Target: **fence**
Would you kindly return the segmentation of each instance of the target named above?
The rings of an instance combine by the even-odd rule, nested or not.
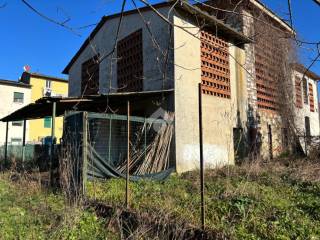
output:
[[[50,145],[34,144],[26,144],[24,150],[24,161],[22,161],[23,157],[23,145],[16,145],[8,144],[7,149],[7,159],[5,159],[5,145],[0,146],[0,169],[16,168],[18,169],[22,168],[26,169],[33,168],[38,168],[42,171],[48,170],[49,164]],[[56,146],[56,150],[54,156],[57,164],[57,158],[59,150],[59,146]]]
[[[87,178],[97,178],[124,177],[127,170],[127,154],[128,148],[127,144],[129,138],[129,152],[130,160],[129,171],[131,180],[146,177],[157,179],[162,179],[169,175],[174,169],[173,153],[171,149],[173,133],[173,115],[169,114],[163,119],[159,119],[130,116],[129,124],[130,130],[130,137],[128,134],[128,118],[124,115],[95,113],[71,112],[65,115],[65,125],[62,150],[62,157],[60,163],[63,182],[69,187],[77,185]]]

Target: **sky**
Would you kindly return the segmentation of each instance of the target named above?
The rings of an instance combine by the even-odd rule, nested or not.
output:
[[[67,78],[67,76],[61,73],[64,68],[72,58],[86,38],[94,28],[93,26],[82,29],[77,28],[98,23],[102,16],[120,12],[121,8],[121,0],[115,0],[27,0],[31,5],[47,16],[58,21],[68,20],[67,25],[72,27],[74,32],[56,25],[42,18],[32,11],[20,0],[0,0],[0,6],[4,6],[0,11],[0,29],[1,33],[0,44],[1,53],[0,62],[0,79],[17,80],[21,75],[23,71],[23,66],[29,65],[32,72],[39,72],[48,75]],[[316,5],[312,0],[292,0],[293,24],[300,38],[307,41],[320,41],[320,6]],[[287,0],[263,0],[264,3],[283,18],[288,20]],[[306,65],[310,64],[311,60],[315,53],[309,50],[305,49],[300,54],[302,62]],[[320,61],[311,68],[320,75]],[[156,3],[161,1],[150,0],[151,3]],[[125,9],[133,8],[130,4]]]

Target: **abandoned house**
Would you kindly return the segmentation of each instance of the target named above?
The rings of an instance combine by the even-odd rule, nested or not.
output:
[[[255,154],[268,158],[281,153],[284,149],[284,135],[286,127],[281,108],[282,91],[289,88],[284,85],[277,85],[285,78],[291,78],[291,73],[282,72],[283,65],[290,62],[288,42],[278,41],[284,36],[291,35],[295,32],[282,20],[258,1],[248,0],[238,6],[238,11],[245,13],[231,16],[224,12],[220,12],[215,7],[218,3],[225,9],[234,8],[229,1],[208,1],[201,6],[189,4],[187,1],[162,3],[133,10],[118,14],[103,17],[99,23],[66,67],[62,73],[69,74],[69,97],[78,97],[92,95],[103,95],[140,92],[154,92],[157,98],[153,99],[149,97],[137,103],[131,102],[131,115],[138,117],[147,117],[162,118],[167,112],[174,115],[174,132],[171,144],[171,161],[178,173],[198,168],[199,164],[199,95],[198,86],[201,82],[203,141],[204,160],[207,167],[212,167],[229,164],[234,164],[236,160]],[[113,100],[113,105],[100,112],[123,114],[124,105]],[[95,133],[97,145],[111,136],[106,129]],[[256,16],[262,17],[268,22],[266,28]],[[317,93],[316,86],[312,85],[315,97]],[[127,145],[125,141],[116,144]],[[318,134],[318,127],[313,134]],[[312,104],[310,96],[308,103]],[[320,121],[315,116],[314,121]],[[314,96],[313,101],[318,101]]]
[[[320,76],[309,70],[308,70],[303,66],[299,64],[295,64],[293,69],[293,74],[292,78],[295,89],[294,93],[295,99],[295,118],[298,135],[303,139],[302,143],[305,141],[304,137],[308,139],[313,136],[320,136],[319,113],[318,94],[317,87],[317,83],[320,79]],[[303,144],[303,148],[307,145]]]

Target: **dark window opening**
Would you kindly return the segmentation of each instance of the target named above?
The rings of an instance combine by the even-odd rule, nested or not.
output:
[[[23,121],[13,121],[12,124],[12,126],[22,126],[23,125]]]
[[[310,119],[309,117],[305,117],[305,129],[306,141],[309,143],[311,139],[311,132],[310,123]]]
[[[13,101],[17,103],[23,103],[24,101],[24,93],[18,92],[14,92],[14,97]]]

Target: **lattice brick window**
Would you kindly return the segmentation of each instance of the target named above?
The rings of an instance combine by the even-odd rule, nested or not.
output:
[[[202,93],[229,99],[231,97],[230,80],[229,57],[228,48],[228,44],[224,41],[213,34],[209,32],[205,31],[201,31],[201,71]]]
[[[98,57],[96,56],[92,58],[83,63],[82,66],[81,86],[81,91],[82,95],[94,95],[98,94],[99,90],[99,66]]]
[[[122,92],[127,91],[143,91],[143,58],[142,35],[142,31],[141,29],[129,35],[122,40],[118,41],[117,48],[117,55],[118,59],[117,66],[117,71],[118,91]]]
[[[279,94],[278,90],[279,88],[278,84],[282,81],[283,69],[282,71],[283,62],[284,56],[283,58],[284,51],[280,50],[284,47],[283,46],[279,39],[283,39],[282,33],[258,21],[255,21],[254,28],[256,33],[268,33],[266,34],[257,34],[255,41],[255,64],[256,78],[257,100],[257,104],[259,109],[269,110],[273,111],[277,111],[279,107],[278,100]]]
[[[313,86],[310,82],[309,84],[309,97],[310,107],[310,111],[313,112],[315,111],[314,98],[313,90]]]
[[[302,98],[301,82],[301,81],[297,76],[295,79],[295,87],[296,103],[296,107],[301,108],[303,107]]]

